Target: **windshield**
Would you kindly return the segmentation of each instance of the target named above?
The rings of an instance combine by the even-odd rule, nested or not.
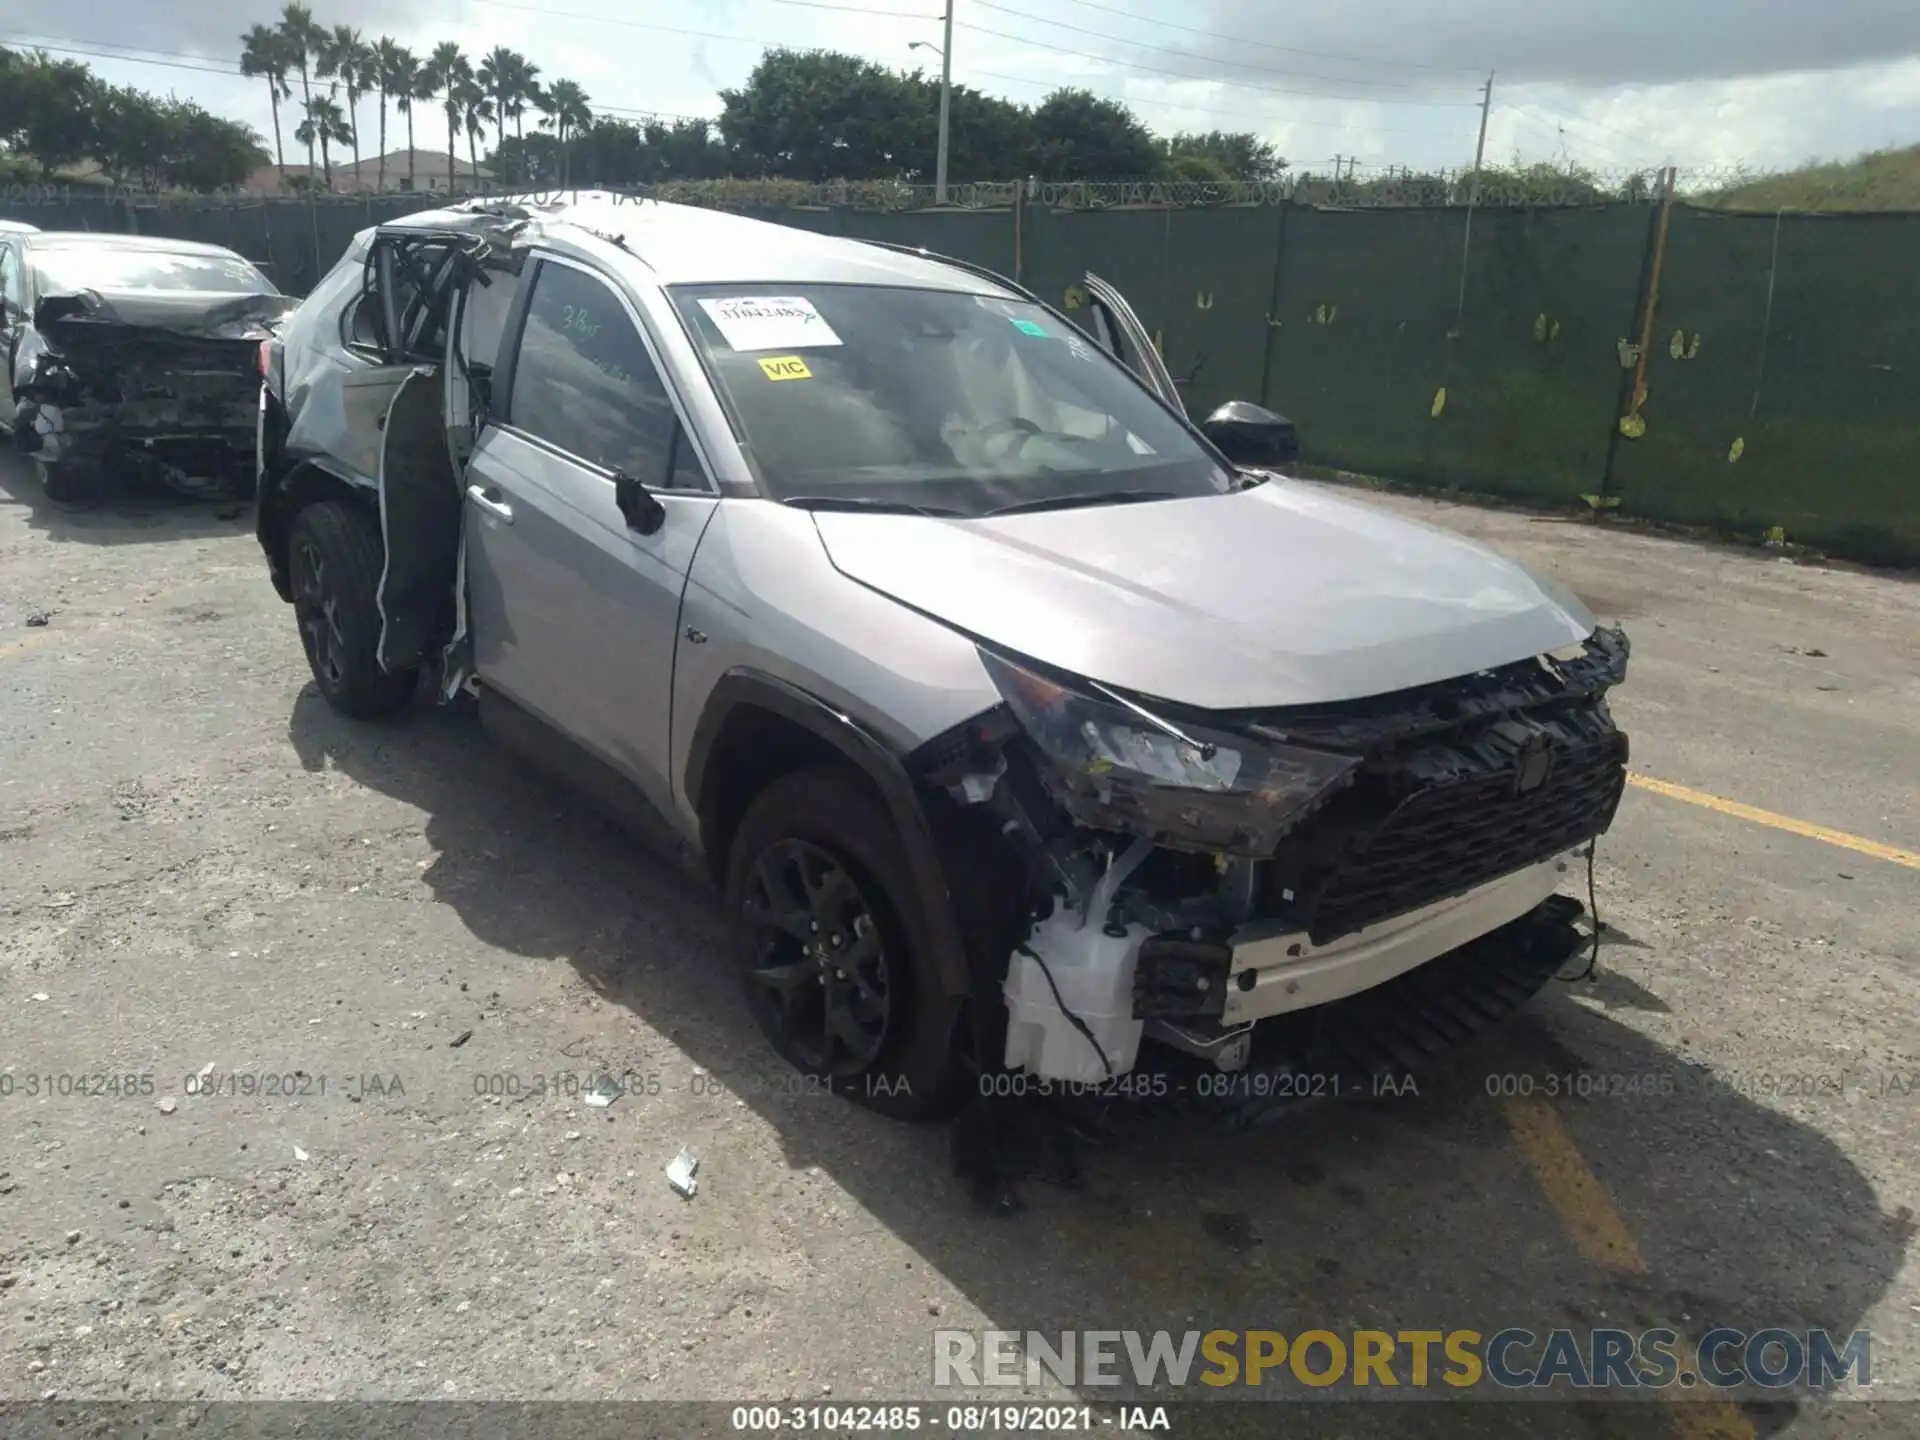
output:
[[[52,293],[90,289],[123,291],[154,290],[278,294],[272,283],[250,263],[238,257],[139,250],[116,250],[99,245],[67,248],[34,247],[32,257],[44,291]]]
[[[669,294],[708,366],[761,486],[774,498],[899,504],[969,515],[1054,499],[1095,503],[1103,497],[1156,498],[1214,494],[1230,488],[1230,478],[1181,423],[1087,337],[1036,305],[980,295],[863,285],[788,285],[674,286]]]

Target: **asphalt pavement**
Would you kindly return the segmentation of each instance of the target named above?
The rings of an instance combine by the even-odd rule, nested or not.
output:
[[[1255,1134],[1124,1133],[1089,1154],[1084,1191],[1030,1185],[1023,1217],[983,1220],[951,1177],[945,1131],[891,1122],[794,1082],[753,1029],[726,960],[715,901],[486,742],[468,717],[421,706],[391,725],[345,722],[319,701],[251,533],[251,510],[127,494],[94,511],[59,510],[11,458],[0,483],[0,1399],[934,1400],[934,1330],[1477,1330],[1671,1326],[1873,1333],[1871,1390],[1762,1408],[1620,1400],[1556,1420],[1577,1435],[1812,1436],[1920,1434],[1920,1154],[1920,587],[1914,580],[1599,526],[1394,497],[1379,502],[1488,540],[1551,572],[1633,636],[1632,669],[1613,705],[1632,740],[1634,781],[1595,867],[1605,942],[1594,977],[1554,984],[1520,1019],[1409,1094],[1337,1102]],[[1545,1411],[1476,1394],[1453,1404],[1338,1406],[1343,1435],[1540,1434]],[[663,1171],[682,1145],[699,1157],[697,1195],[676,1195]],[[627,1075],[628,1091],[602,1109],[583,1094],[600,1072]]]

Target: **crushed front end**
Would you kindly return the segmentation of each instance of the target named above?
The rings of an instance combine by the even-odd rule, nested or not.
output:
[[[1184,711],[983,650],[982,660],[1006,702],[918,751],[919,775],[964,807],[987,807],[1029,882],[1020,903],[1031,927],[1007,960],[1005,1069],[1096,1087],[1164,1060],[1233,1074],[1253,1063],[1259,1043],[1305,1012],[1416,992],[1438,1035],[1458,1038],[1525,1002],[1564,957],[1576,903],[1554,895],[1570,866],[1610,826],[1625,785],[1628,746],[1604,698],[1625,675],[1630,645],[1621,630],[1598,629],[1581,645],[1420,689],[1319,707],[1225,713]],[[1401,1021],[1384,1020],[1391,1053],[1430,1052]],[[1501,960],[1544,926],[1553,933],[1512,966]]]
[[[259,346],[293,302],[285,296],[189,297],[198,303],[156,303],[86,291],[44,297],[35,309],[34,324],[15,356],[14,387],[21,404],[15,431],[18,448],[51,465],[124,465],[169,488],[197,497],[245,495],[250,487],[259,387]]]

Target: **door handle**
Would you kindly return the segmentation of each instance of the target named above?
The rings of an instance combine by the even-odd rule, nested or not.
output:
[[[478,484],[469,485],[467,492],[468,496],[480,509],[507,524],[513,523],[513,512],[511,506],[500,499],[497,487],[484,487]]]

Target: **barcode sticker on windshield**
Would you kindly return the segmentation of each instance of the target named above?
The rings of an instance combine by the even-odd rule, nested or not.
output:
[[[738,352],[842,345],[842,341],[807,298],[793,296],[705,298],[698,301],[730,347]]]

